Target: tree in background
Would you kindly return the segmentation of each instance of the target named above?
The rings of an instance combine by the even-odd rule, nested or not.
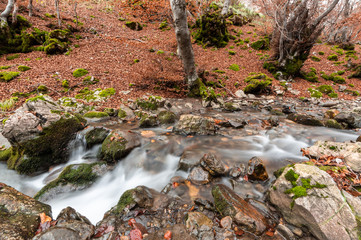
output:
[[[273,51],[273,56],[263,65],[278,78],[287,78],[299,75],[301,69],[317,39],[318,39],[325,28],[327,18],[341,0],[328,0],[322,2],[318,0],[261,0],[266,14],[273,19],[273,31],[271,41],[271,48]]]
[[[190,33],[188,27],[186,9],[186,5],[185,0],[170,0],[171,8],[173,13],[173,17],[175,28],[176,37],[178,46],[178,51],[182,60],[186,76],[186,80],[188,85],[188,89],[191,91],[195,88],[199,88],[198,83],[199,82],[198,77],[196,70],[193,50],[191,42]]]

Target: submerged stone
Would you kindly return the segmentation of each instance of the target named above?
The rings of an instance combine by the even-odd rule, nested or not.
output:
[[[250,159],[248,163],[248,179],[251,181],[265,181],[269,179],[268,174],[266,170],[266,168],[262,160],[263,159],[261,159],[257,157],[254,157]]]

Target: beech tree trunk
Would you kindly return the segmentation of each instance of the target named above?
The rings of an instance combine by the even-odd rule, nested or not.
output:
[[[15,2],[12,15],[12,24],[14,24],[18,21],[17,20],[18,6],[16,2]]]
[[[57,12],[58,25],[60,29],[61,26],[60,11],[59,8],[59,0],[55,0],[56,14]]]
[[[178,48],[183,64],[189,90],[195,83],[198,78],[195,65],[193,47],[192,49],[190,34],[188,27],[187,21],[186,6],[185,0],[170,0],[170,2],[173,14],[173,18],[175,25],[175,30]]]
[[[33,0],[29,0],[28,8],[29,10],[29,16],[31,17],[33,13]]]
[[[224,15],[228,14],[230,3],[232,1],[228,0],[225,0],[224,3],[221,13],[223,15]]]
[[[16,1],[14,0],[8,0],[8,3],[5,9],[0,15],[0,28],[4,27],[7,23],[7,19],[12,11],[13,11],[14,7]]]

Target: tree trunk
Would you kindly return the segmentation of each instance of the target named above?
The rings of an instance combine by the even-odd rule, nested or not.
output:
[[[33,0],[29,0],[28,8],[29,10],[29,16],[31,17],[33,13]]]
[[[190,33],[188,28],[186,10],[186,5],[185,0],[170,0],[170,2],[173,14],[173,18],[175,25],[175,30],[178,47],[183,63],[187,81],[188,89],[191,89],[196,83],[198,78],[195,65],[193,49],[191,44]]]
[[[230,2],[230,0],[225,0],[224,3],[221,13],[223,15],[227,15],[229,10]]]
[[[58,26],[60,29],[61,25],[60,13],[59,6],[59,0],[55,0],[55,4],[57,16],[58,22]]]
[[[14,0],[8,0],[8,3],[5,9],[0,15],[0,28],[4,27],[7,23],[7,19],[12,11],[13,11],[14,5],[16,1]]]
[[[12,24],[14,24],[18,21],[17,20],[18,6],[16,2],[15,2],[13,11],[12,16]]]

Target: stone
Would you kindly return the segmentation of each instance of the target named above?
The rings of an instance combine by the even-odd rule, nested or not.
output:
[[[343,85],[339,85],[339,87],[338,91],[340,92],[344,92],[347,88],[347,86]]]
[[[337,158],[341,158],[352,170],[357,172],[361,172],[361,142],[357,142],[353,143],[349,142],[340,143],[342,142],[322,141],[317,141],[314,145],[308,148],[305,148],[309,155],[316,159],[322,156],[332,156]]]
[[[263,159],[261,159],[257,157],[254,157],[250,159],[248,163],[248,173],[247,173],[249,181],[264,181],[268,180],[268,172],[267,174],[266,168],[262,160]]]
[[[186,226],[187,230],[191,232],[195,229],[199,229],[203,226],[207,226],[210,228],[212,228],[213,224],[212,220],[207,217],[207,216],[200,212],[189,212],[187,215]]]
[[[174,132],[178,134],[187,135],[215,135],[217,131],[217,127],[216,127],[214,119],[213,119],[209,117],[204,117],[188,114],[184,115],[181,115],[179,121],[173,129]]]
[[[357,137],[356,142],[361,142],[361,135]]]
[[[136,116],[135,115],[132,109],[131,109],[123,104],[120,104],[118,114],[118,116],[121,120],[130,121],[134,120]]]
[[[113,130],[107,137],[102,144],[100,156],[102,159],[109,163],[113,163],[119,160],[129,154],[131,150],[141,145],[140,136],[136,133],[129,131]]]
[[[324,125],[321,118],[319,117],[314,116],[306,113],[307,114],[301,114],[293,113],[289,115],[288,115],[287,119],[288,119],[300,124],[314,126],[322,126]]]
[[[97,144],[101,144],[105,139],[109,133],[111,131],[102,127],[96,127],[86,133],[85,135],[85,139],[87,144],[88,149],[89,148]]]
[[[228,123],[230,127],[235,128],[237,129],[242,128],[246,125],[247,125],[247,122],[244,120],[236,119],[234,120],[228,120]]]
[[[157,118],[161,125],[162,124],[170,124],[175,122],[176,117],[175,113],[174,113],[170,111],[162,111],[159,113],[158,114]]]
[[[44,212],[46,215],[51,217],[51,207],[36,200],[30,197],[19,192],[13,188],[2,183],[0,183],[0,219],[1,239],[31,239],[35,234],[37,230],[40,223],[40,219],[39,214]]]
[[[232,221],[233,221],[231,217],[229,216],[225,216],[227,217],[223,217],[220,222],[221,227],[227,229],[231,229],[232,227]]]
[[[140,119],[139,123],[139,127],[147,128],[148,127],[154,127],[158,125],[158,123],[157,116],[152,114],[143,113]]]
[[[209,172],[204,170],[204,169],[200,167],[196,167],[192,169],[188,176],[188,179],[193,183],[197,185],[201,185],[208,184],[211,180],[211,176]]]
[[[287,105],[283,105],[282,108],[282,112],[286,114],[296,113],[295,107],[294,105],[286,104]]]
[[[209,154],[204,154],[204,155],[200,160],[200,164],[202,167],[204,169],[209,172],[212,176],[218,176],[225,175],[226,173],[226,168],[224,163],[216,157],[216,155],[212,153],[207,153]]]
[[[88,224],[91,225],[91,222],[84,216],[79,213],[74,209],[72,207],[68,207],[63,209],[62,209],[60,213],[58,215],[56,221],[57,219],[57,223],[60,223],[67,222],[71,220],[75,220],[83,222]]]
[[[54,226],[39,234],[35,236],[32,240],[84,240],[88,238],[82,238],[78,232],[74,230],[69,228],[63,227]]]
[[[109,171],[109,167],[107,166],[105,162],[97,162],[89,164],[84,163],[82,164],[73,164],[66,167],[64,169],[57,178],[46,185],[33,197],[40,201],[46,202],[51,200],[61,195],[62,194],[71,192],[78,191],[88,188],[98,179],[102,176]]]
[[[260,235],[266,230],[267,222],[265,218],[258,211],[258,210],[239,196],[232,190],[224,185],[218,184],[212,187],[212,194],[214,199],[215,205],[216,210],[224,217],[229,216],[241,227],[250,232]]]
[[[296,238],[291,230],[286,226],[282,224],[280,224],[276,227],[276,231],[278,231],[285,239],[290,240],[296,240]]]
[[[280,121],[278,117],[276,116],[270,116],[270,119],[269,117],[268,121],[271,125],[271,126],[275,127],[278,126]]]
[[[329,174],[315,166],[303,164],[296,164],[293,166],[286,167],[281,175],[270,189],[270,200],[279,210],[282,214],[283,218],[289,223],[297,227],[307,227],[310,232],[318,239],[343,239],[345,240],[358,238],[358,221],[351,207],[345,202],[346,200]]]
[[[198,165],[199,161],[199,157],[193,152],[195,151],[187,150],[183,152],[180,158],[178,166],[178,170],[181,170],[186,172],[193,168],[194,166]]]
[[[360,128],[361,126],[361,114],[354,112],[348,111],[346,112],[341,112],[335,116],[335,120],[340,123],[344,123],[350,128]]]

